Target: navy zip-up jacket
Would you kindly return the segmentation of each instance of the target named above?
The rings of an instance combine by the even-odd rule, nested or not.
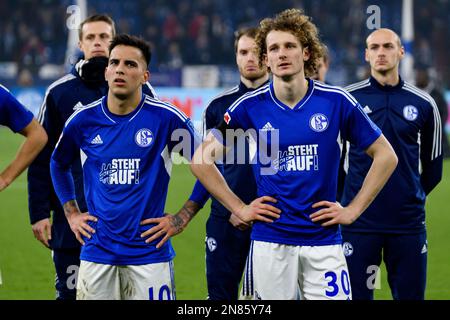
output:
[[[80,245],[70,228],[61,205],[54,191],[50,174],[50,158],[66,122],[73,112],[99,99],[108,93],[108,86],[106,81],[100,85],[91,86],[82,81],[78,71],[84,61],[80,61],[71,71],[70,73],[51,84],[47,90],[37,119],[45,129],[48,135],[48,143],[30,166],[28,170],[28,190],[29,212],[31,224],[49,217],[53,211],[52,232],[52,237],[50,244],[53,249],[61,249],[76,248]],[[84,197],[83,178],[80,156],[72,164],[72,174],[74,179],[77,201],[82,212],[86,212],[87,208]],[[143,93],[154,97],[155,93],[148,81],[143,87]]]
[[[395,86],[382,86],[372,77],[364,81],[351,85],[346,88],[358,101],[372,121],[379,127],[394,149],[398,158],[398,164],[394,172],[382,190],[372,203],[354,223],[348,226],[342,226],[344,231],[355,232],[401,233],[417,233],[425,230],[425,205],[426,197],[440,181],[442,176],[442,149],[441,142],[442,128],[438,109],[433,99],[425,92],[402,80]],[[345,207],[352,200],[360,189],[373,160],[364,151],[347,144],[347,158],[344,165],[347,173],[341,202]]]

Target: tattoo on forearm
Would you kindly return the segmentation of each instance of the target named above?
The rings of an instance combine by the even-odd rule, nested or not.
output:
[[[66,217],[67,217],[73,213],[78,212],[79,212],[79,208],[77,203],[75,200],[71,200],[67,202],[63,205],[63,206]]]
[[[183,228],[184,221],[183,220],[179,215],[174,215],[171,221],[171,225],[178,231],[181,231]]]
[[[187,205],[183,205],[182,209],[188,214],[189,220],[193,218],[196,214],[196,212],[195,212],[190,209],[185,206]]]
[[[177,231],[177,233],[181,232],[187,225],[189,222],[196,214],[199,210],[198,206],[195,202],[189,201],[187,201],[178,213],[172,217],[171,222],[172,227],[174,227]]]

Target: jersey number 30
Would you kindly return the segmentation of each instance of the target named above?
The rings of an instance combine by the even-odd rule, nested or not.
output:
[[[335,272],[331,271],[325,273],[325,278],[327,279],[329,288],[325,291],[326,296],[330,297],[334,297],[338,294],[340,289],[338,281],[340,280],[341,287],[344,294],[348,296],[350,293],[350,285],[349,278],[348,274],[346,270],[342,270],[340,277],[338,280],[338,276]]]

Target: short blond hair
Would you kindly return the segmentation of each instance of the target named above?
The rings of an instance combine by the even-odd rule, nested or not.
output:
[[[303,11],[299,9],[287,9],[276,15],[275,18],[266,18],[261,21],[259,31],[255,39],[258,51],[259,63],[261,67],[264,63],[264,58],[267,53],[266,38],[269,32],[274,30],[290,32],[298,39],[303,49],[304,48],[308,48],[310,56],[309,60],[305,62],[304,66],[305,70],[305,76],[309,77],[317,73],[318,59],[323,56],[323,45],[320,40],[318,30],[314,23],[311,22],[311,18],[305,15]]]

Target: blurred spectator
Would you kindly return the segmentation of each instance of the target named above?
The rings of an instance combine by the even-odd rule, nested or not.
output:
[[[3,56],[1,60],[5,59],[6,60],[12,60],[14,59],[14,55],[15,49],[17,43],[17,39],[15,36],[12,23],[7,23],[2,31],[2,37],[0,37],[0,41],[1,41],[0,45],[1,51]]]
[[[366,64],[360,50],[356,49],[371,30],[366,27],[366,21],[369,16],[366,11],[369,5],[377,5],[381,11],[381,25],[396,30],[401,30],[401,1],[377,0],[353,0],[342,2],[331,0],[306,1],[302,0],[248,0],[244,1],[226,0],[153,0],[149,6],[148,1],[89,0],[88,14],[101,13],[109,13],[117,22],[118,32],[126,32],[142,36],[154,45],[153,54],[158,57],[157,65],[152,62],[152,68],[156,71],[159,66],[170,66],[182,64],[205,64],[234,65],[234,50],[228,45],[232,40],[232,31],[246,25],[255,25],[263,18],[290,7],[301,7],[310,15],[318,26],[323,41],[328,44],[334,67],[328,75],[328,81],[340,86],[358,80],[358,72]],[[22,58],[34,60],[34,68],[30,69],[33,75],[45,60],[55,64],[63,64],[67,45],[66,8],[73,3],[68,0],[0,0],[0,62],[16,60],[22,49],[28,50],[28,55]],[[415,0],[414,17],[416,39],[413,45],[415,60],[424,63],[432,63],[435,69],[440,70],[446,88],[450,82],[450,68],[448,62],[448,53],[450,49],[449,32],[449,23],[450,1],[446,0],[435,1]],[[34,46],[28,43],[34,41]]]
[[[167,55],[168,57],[167,62],[167,66],[172,69],[174,69],[181,68],[183,65],[183,61],[178,43],[176,42],[171,42],[168,49]]]
[[[29,69],[22,69],[19,73],[18,79],[17,81],[19,86],[24,87],[29,87],[33,86],[34,83],[33,76]]]
[[[431,97],[435,100],[437,106],[440,114],[442,127],[442,149],[444,158],[450,158],[450,148],[447,135],[445,129],[448,117],[448,106],[444,96],[440,89],[436,86],[435,81],[432,80],[430,76],[430,70],[423,66],[421,66],[416,69],[416,85],[421,89],[429,93]]]
[[[47,61],[46,51],[44,46],[40,40],[37,35],[31,35],[28,41],[22,48],[20,51],[19,62],[19,66],[27,68],[34,74],[36,74],[41,66]]]

